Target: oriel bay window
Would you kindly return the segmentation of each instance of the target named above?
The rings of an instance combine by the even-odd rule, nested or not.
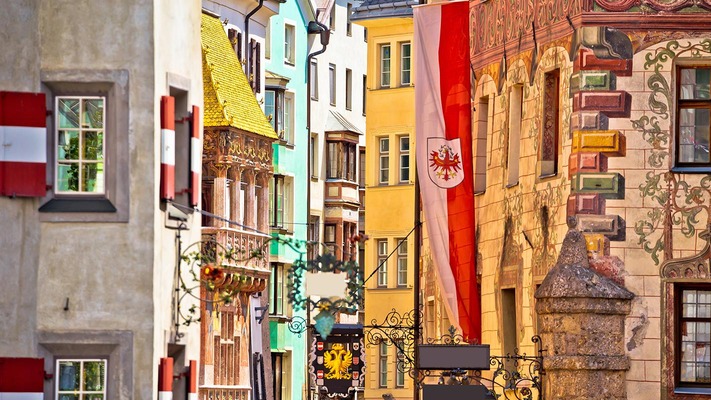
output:
[[[104,105],[105,97],[56,97],[57,119],[56,158],[55,191],[59,194],[103,194],[105,189],[104,168],[104,143],[105,137],[104,133],[105,119]]]
[[[689,167],[708,171],[711,166],[711,157],[709,153],[711,117],[711,66],[697,66],[695,67],[682,67],[678,69],[677,82],[678,80],[677,103],[678,109],[676,147],[676,167]]]
[[[272,89],[265,90],[265,113],[270,120],[272,126],[280,139],[288,143],[293,143],[292,127],[293,103],[293,95],[282,90]]]
[[[356,150],[357,144],[343,141],[329,141],[327,148],[328,152],[327,175],[327,179],[342,179],[354,182],[356,182]]]

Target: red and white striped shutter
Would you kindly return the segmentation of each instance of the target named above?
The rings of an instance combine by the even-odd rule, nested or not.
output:
[[[46,178],[47,147],[46,110],[45,95],[41,93],[13,92],[0,92],[0,196],[43,197],[47,192]]]
[[[158,400],[172,400],[173,396],[173,358],[170,357],[166,358],[161,358],[159,366],[158,387]]]
[[[200,178],[200,174],[202,167],[202,149],[200,123],[200,108],[197,106],[193,106],[192,109],[191,135],[190,158],[190,182],[189,189],[190,205],[194,207],[198,206],[201,191]]]
[[[189,360],[189,375],[188,380],[189,378],[188,395],[187,400],[198,400],[197,387],[197,375],[198,371],[197,366],[197,361],[193,360]]]
[[[161,166],[160,189],[160,197],[164,200],[173,200],[175,197],[175,106],[175,99],[171,96],[161,96]]]
[[[42,400],[44,397],[44,360],[41,358],[0,358],[0,400]]]

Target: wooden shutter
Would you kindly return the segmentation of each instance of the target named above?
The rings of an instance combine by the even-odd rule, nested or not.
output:
[[[173,396],[172,390],[173,388],[173,358],[169,357],[165,358],[161,358],[159,363],[158,384],[158,400],[172,400]]]
[[[32,400],[42,400],[44,397],[44,359],[40,358],[0,358],[0,399],[6,398],[12,398]]]
[[[160,196],[162,200],[173,200],[175,197],[175,99],[171,96],[161,96],[161,157]]]
[[[254,84],[255,92],[261,93],[262,89],[262,44],[257,41],[257,46],[256,57],[254,57],[254,66],[255,64],[254,73]]]
[[[187,400],[198,400],[197,387],[197,379],[198,369],[196,360],[189,360],[189,370],[188,391],[188,395]]]
[[[191,127],[190,164],[189,202],[190,206],[195,207],[198,205],[201,192],[200,175],[202,167],[202,148],[200,126],[200,110],[198,106],[192,106]]]
[[[242,34],[243,33],[239,32],[237,34],[237,56],[239,61],[242,62]]]
[[[0,92],[0,196],[11,196],[40,197],[45,195],[47,190],[46,180],[47,144],[46,113],[46,102],[44,93],[12,92]]]

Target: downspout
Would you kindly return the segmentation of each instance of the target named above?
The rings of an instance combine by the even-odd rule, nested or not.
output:
[[[249,23],[251,18],[258,10],[262,8],[264,0],[259,0],[259,4],[253,9],[245,16],[245,35],[244,42],[245,54],[244,52],[245,58],[245,65],[249,72],[250,58],[250,53],[248,50],[250,41],[249,40]],[[248,78],[249,80],[249,75]]]

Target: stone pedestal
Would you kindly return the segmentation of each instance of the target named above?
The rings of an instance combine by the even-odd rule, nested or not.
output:
[[[539,316],[539,332],[544,348],[544,365],[546,373],[543,377],[545,396],[546,400],[583,400],[626,399],[625,371],[629,368],[629,361],[624,349],[624,319],[630,311],[633,294],[613,281],[598,274],[589,267],[584,237],[579,231],[571,229],[566,236],[557,264],[548,274],[536,293],[536,310]]]

